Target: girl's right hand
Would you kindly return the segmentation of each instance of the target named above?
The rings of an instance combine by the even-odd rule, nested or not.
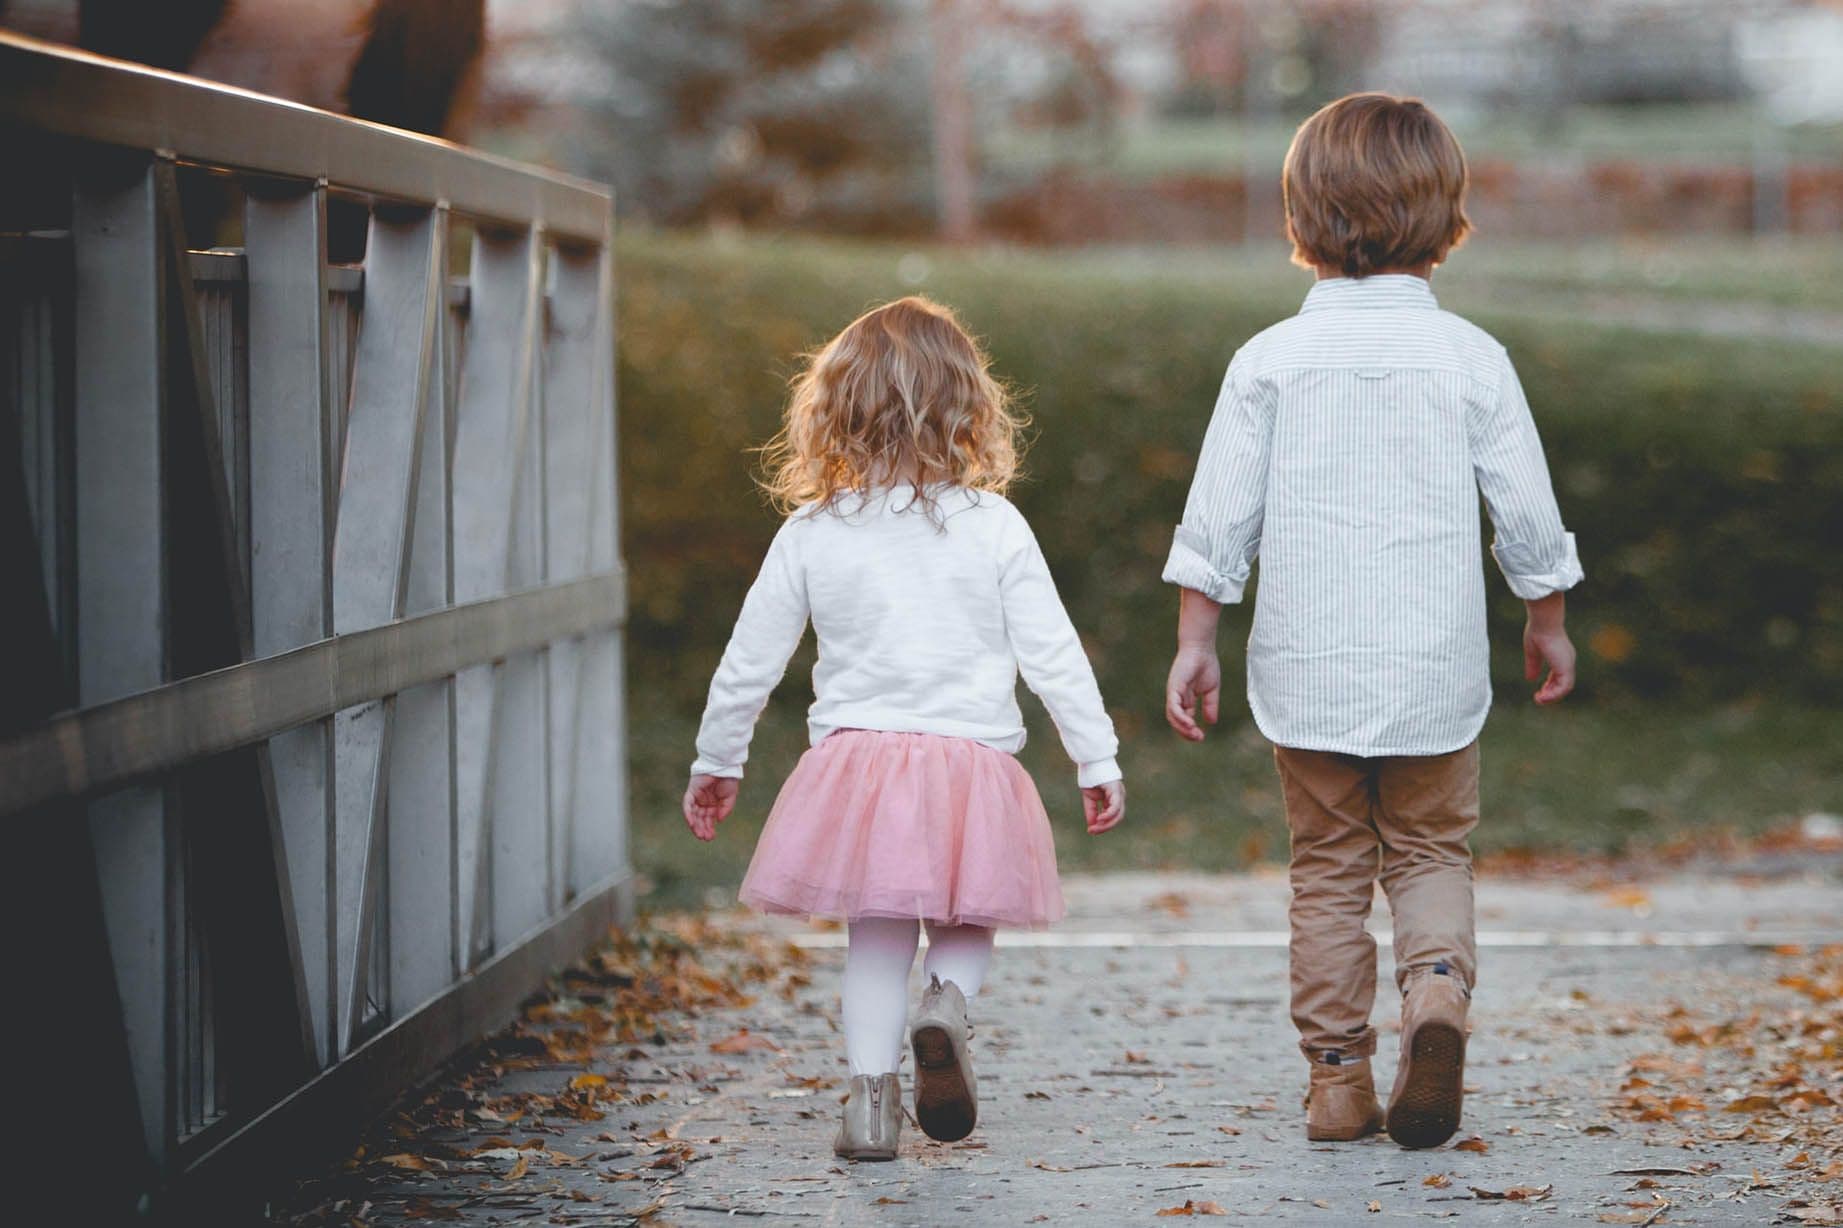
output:
[[[1097,835],[1106,832],[1118,825],[1124,816],[1125,796],[1123,781],[1117,780],[1081,789],[1088,834]]]
[[[684,817],[693,834],[702,841],[714,840],[717,825],[732,812],[738,794],[740,781],[735,778],[696,774],[691,777],[683,802]]]

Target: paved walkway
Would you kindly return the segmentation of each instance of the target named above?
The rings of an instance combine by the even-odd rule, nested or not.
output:
[[[1380,1138],[1343,1146],[1306,1143],[1299,1108],[1304,1073],[1285,1014],[1284,883],[1280,877],[1124,876],[1070,879],[1071,920],[1047,935],[1009,935],[976,1011],[982,1126],[961,1145],[932,1144],[910,1126],[895,1164],[844,1166],[829,1151],[844,1071],[835,1015],[840,933],[724,915],[693,939],[707,980],[683,962],[665,994],[716,1005],[651,1016],[653,1000],[617,990],[642,952],[604,961],[496,1049],[493,1060],[380,1130],[355,1165],[277,1204],[276,1218],[295,1223],[392,1225],[418,1222],[709,1225],[729,1219],[826,1225],[1126,1224],[1201,1215],[1331,1224],[1431,1218],[1473,1223],[1594,1222],[1661,1224],[1829,1223],[1843,1171],[1843,1137],[1823,1086],[1748,1100],[1779,1059],[1765,1049],[1806,1043],[1795,953],[1773,947],[1843,939],[1843,898],[1835,865],[1809,868],[1761,880],[1732,874],[1563,887],[1488,881],[1480,887],[1483,977],[1475,1007],[1467,1119],[1455,1146],[1409,1153]],[[589,1017],[624,1020],[636,1044],[574,1028]],[[1383,994],[1378,1020],[1393,1030],[1393,994]],[[724,1006],[739,980],[753,1001]]]

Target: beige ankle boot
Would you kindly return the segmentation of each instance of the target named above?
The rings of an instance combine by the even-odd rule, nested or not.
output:
[[[896,1158],[902,1115],[900,1083],[895,1072],[876,1075],[860,1075],[852,1077],[839,1131],[834,1144],[835,1153],[846,1159],[856,1161],[887,1161]]]
[[[1462,1110],[1469,993],[1461,980],[1443,963],[1411,975],[1404,990],[1401,1058],[1387,1116],[1389,1137],[1406,1148],[1430,1148],[1446,1142],[1458,1129]]]
[[[1307,1138],[1311,1141],[1352,1141],[1383,1129],[1384,1114],[1376,1096],[1369,1059],[1343,1057],[1340,1061],[1314,1060],[1310,1066],[1310,1087],[1307,1099]]]
[[[964,994],[953,981],[942,982],[937,975],[923,994],[912,1029],[911,1040],[916,1064],[914,1077],[916,1121],[927,1135],[939,1141],[956,1141],[969,1135],[977,1121],[976,1082],[967,1048],[972,1031],[968,1021]]]

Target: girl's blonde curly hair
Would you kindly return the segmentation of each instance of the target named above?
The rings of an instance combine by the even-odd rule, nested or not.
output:
[[[808,503],[832,511],[845,496],[900,482],[914,483],[918,502],[932,515],[935,505],[928,488],[940,482],[1002,494],[1017,475],[1023,421],[1005,387],[990,372],[990,359],[946,306],[912,295],[868,311],[807,358],[806,366],[793,380],[781,430],[762,450],[765,490],[784,515]]]

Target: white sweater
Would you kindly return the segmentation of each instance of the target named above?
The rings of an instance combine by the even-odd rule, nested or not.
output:
[[[1022,748],[1026,737],[1016,698],[1018,672],[1049,709],[1084,788],[1119,779],[1116,737],[1092,671],[1029,526],[1012,504],[1000,496],[945,486],[935,489],[940,525],[914,505],[912,488],[900,486],[828,512],[806,507],[789,518],[776,535],[744,605],[711,686],[692,772],[741,777],[755,723],[811,619],[819,641],[809,728],[813,745],[840,728],[925,733],[968,738],[1008,753]]]

